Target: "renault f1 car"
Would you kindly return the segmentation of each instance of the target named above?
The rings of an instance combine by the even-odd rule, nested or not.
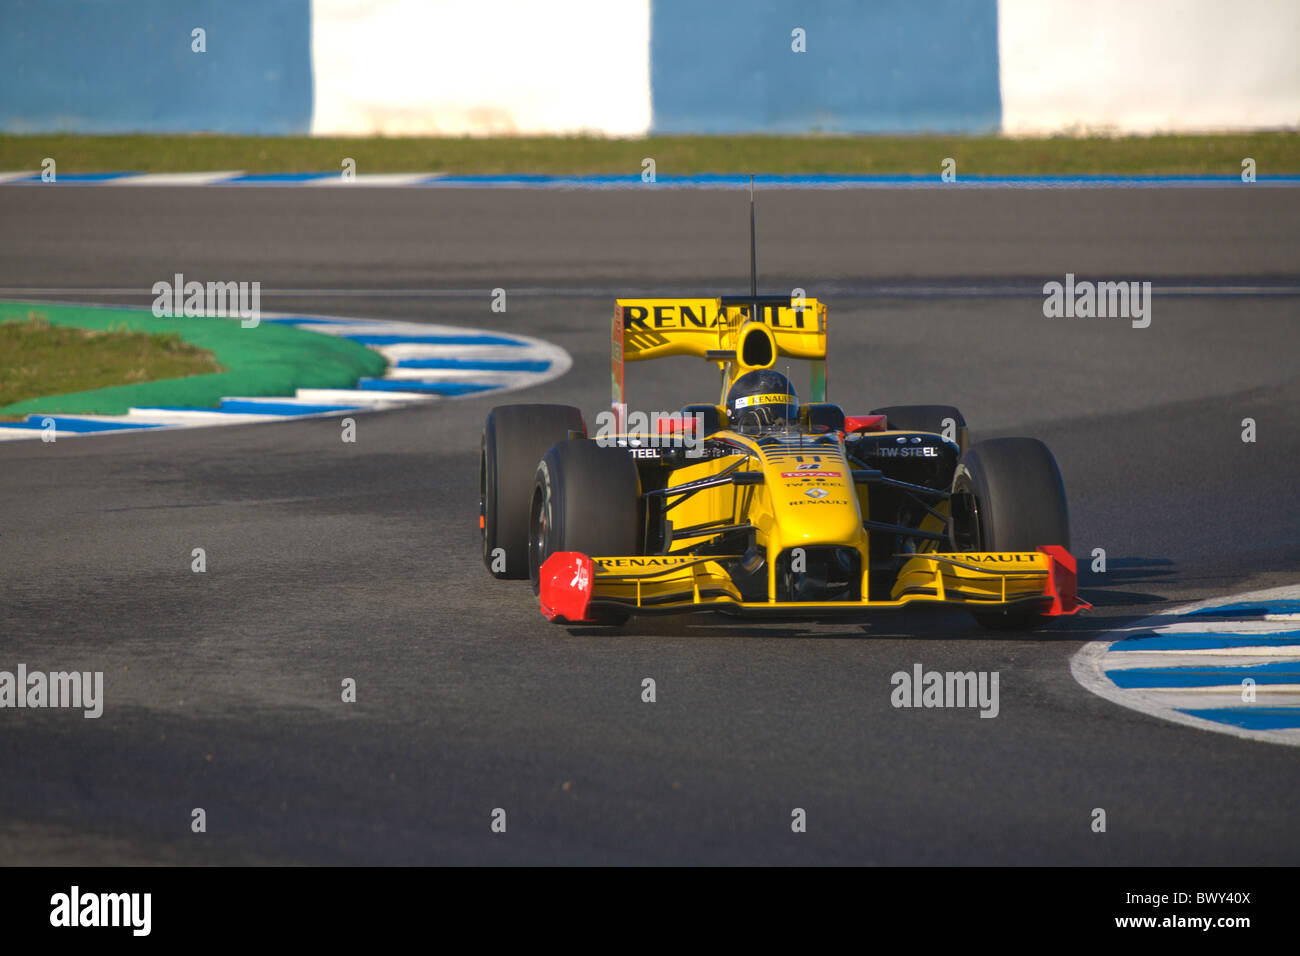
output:
[[[705,298],[617,299],[612,325],[611,407],[592,437],[578,408],[558,405],[510,405],[493,408],[484,426],[480,463],[480,524],[484,563],[497,578],[531,578],[543,615],[559,623],[622,623],[633,615],[709,611],[802,618],[930,605],[964,606],[987,628],[1025,628],[1091,606],[1078,598],[1064,487],[1055,459],[1044,444],[1031,438],[1001,438],[971,444],[961,412],[944,405],[890,406],[852,417],[826,399],[827,308],[816,299],[758,295],[754,195],[750,182],[750,295]],[[722,387],[719,404],[696,404],[666,415],[628,412],[625,364],[670,356],[696,356],[719,367]],[[789,379],[773,369],[779,357],[809,362],[811,402],[801,405]]]
[[[480,520],[484,562],[494,577],[531,579],[543,614],[554,622],[608,624],[651,613],[715,612],[806,618],[936,605],[966,607],[988,628],[1026,628],[1089,606],[1076,595],[1076,563],[1070,554],[1067,504],[1060,472],[1048,447],[1033,438],[1000,438],[971,444],[961,412],[943,405],[890,406],[853,416],[826,400],[827,309],[819,300],[754,295],[692,299],[619,299],[612,322],[612,403],[594,436],[576,407],[534,404],[500,406],[490,412],[483,432],[480,474]],[[688,405],[679,413],[650,417],[627,412],[625,364],[682,354],[699,357],[719,367],[722,387],[719,403]],[[810,362],[810,401],[801,405],[791,383],[773,367],[780,357]]]

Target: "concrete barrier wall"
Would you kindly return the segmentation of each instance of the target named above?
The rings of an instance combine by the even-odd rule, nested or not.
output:
[[[316,134],[527,134],[595,132],[611,135],[644,134],[650,123],[649,64],[649,0],[315,0],[312,34],[317,106],[312,128]]]
[[[1141,132],[1297,127],[1300,115],[1300,0],[543,0],[0,0],[0,130],[11,132],[214,132],[317,135],[657,133],[970,133]],[[205,29],[206,53],[192,51],[192,29]]]
[[[287,134],[308,132],[311,120],[310,0],[0,0],[0,130],[13,133],[61,132],[98,133],[201,131],[236,133]],[[203,29],[206,52],[194,52],[194,29]]]
[[[1012,134],[1097,131],[1131,133],[1300,126],[1300,0],[1001,0],[999,21],[1003,130]]]
[[[998,132],[1000,122],[996,0],[884,0],[872,3],[836,0],[655,0],[652,13],[651,62],[654,131],[662,133],[763,133]],[[804,52],[796,52],[797,30],[802,30]]]

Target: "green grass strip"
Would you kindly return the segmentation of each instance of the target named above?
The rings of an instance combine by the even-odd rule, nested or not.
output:
[[[306,172],[340,173],[346,157],[355,160],[357,173],[445,172],[452,174],[641,174],[643,158],[654,158],[658,176],[706,173],[831,174],[939,174],[945,157],[956,159],[958,175],[1241,175],[1243,158],[1254,158],[1259,176],[1300,173],[1300,134],[1292,132],[1232,134],[1016,139],[997,137],[921,136],[652,136],[640,139],[612,139],[596,137],[392,138],[241,137],[212,135],[156,136],[0,135],[0,171],[41,170],[44,157],[54,158],[59,173],[127,171],[156,172],[246,171],[255,173]]]
[[[27,321],[0,321],[0,407],[49,393],[63,393],[223,371],[210,353],[182,340],[177,333],[154,333],[84,329],[63,325],[51,325],[34,310]]]
[[[0,322],[12,319],[26,320],[33,311],[55,326],[63,325],[96,330],[121,330],[154,334],[173,332],[196,347],[207,350],[226,371],[32,398],[0,408],[0,415],[10,416],[36,413],[123,415],[133,406],[173,406],[215,409],[223,397],[238,396],[263,397],[293,396],[297,388],[352,388],[360,377],[382,375],[387,363],[378,352],[349,340],[265,322],[253,328],[243,328],[239,319],[207,318],[156,318],[149,310],[11,302],[0,302]],[[76,350],[68,350],[68,362],[76,362]]]

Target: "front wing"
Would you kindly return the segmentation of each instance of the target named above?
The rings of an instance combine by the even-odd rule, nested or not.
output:
[[[724,566],[729,556],[670,556],[594,557],[572,551],[553,553],[540,568],[540,607],[550,620],[577,623],[596,620],[599,610],[613,610],[636,614],[718,611],[725,613],[787,617],[817,617],[929,604],[959,606],[983,612],[1035,607],[1048,616],[1071,614],[1091,606],[1077,597],[1075,559],[1063,547],[1051,545],[1029,552],[923,553],[909,558],[898,575],[889,600],[807,601],[745,601]],[[862,594],[868,593],[864,574]]]

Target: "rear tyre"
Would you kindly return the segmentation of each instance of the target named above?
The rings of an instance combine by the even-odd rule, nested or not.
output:
[[[640,554],[638,508],[640,485],[637,467],[625,449],[602,446],[591,440],[579,439],[556,443],[545,455],[536,470],[529,523],[528,570],[535,592],[539,589],[540,567],[551,554],[562,551],[577,551],[593,557]],[[616,611],[599,611],[596,615],[600,623],[617,624],[627,620],[628,614]]]
[[[952,435],[951,439],[957,443],[962,453],[967,451],[969,442],[966,422],[962,414],[956,407],[944,405],[906,405],[885,407],[872,410],[871,415],[886,415],[888,427],[892,430],[931,432],[946,437]]]
[[[586,434],[580,410],[572,406],[541,404],[498,406],[488,415],[482,436],[480,466],[480,518],[484,565],[498,579],[523,579],[528,577],[528,519],[534,479],[539,461],[556,442],[567,440],[571,433]]]
[[[961,457],[953,480],[953,551],[1032,551],[1044,545],[1070,546],[1068,511],[1062,477],[1051,451],[1039,440],[1027,438],[1001,438],[976,443]],[[1045,622],[1049,618],[1035,611],[972,612],[979,624],[992,629],[1026,629]]]

